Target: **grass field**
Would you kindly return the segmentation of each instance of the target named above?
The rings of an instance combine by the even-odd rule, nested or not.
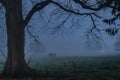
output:
[[[40,73],[40,78],[38,79],[34,79],[37,80],[120,80],[120,56],[101,56],[97,57],[49,57],[39,58],[33,59],[31,63],[29,65],[33,68],[38,72],[39,75]]]
[[[42,78],[43,76],[42,80],[120,80],[120,56],[101,56],[99,57],[50,57],[35,59],[33,59],[33,62],[29,65],[33,68],[36,69],[38,73],[39,73]],[[46,78],[43,77],[48,77]]]

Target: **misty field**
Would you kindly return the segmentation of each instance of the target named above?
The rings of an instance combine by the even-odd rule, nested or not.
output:
[[[32,68],[36,70],[36,71],[40,76],[41,77],[34,80],[120,80],[120,56],[113,56],[115,57],[109,56],[102,56],[100,57],[48,57],[32,59],[30,63],[29,64]]]
[[[37,71],[40,75],[43,80],[120,80],[120,56],[113,56],[115,57],[109,56],[103,56],[99,57],[48,57],[36,59],[33,59],[33,62],[31,62],[30,66],[37,70]],[[44,78],[44,77],[48,77],[49,78]]]

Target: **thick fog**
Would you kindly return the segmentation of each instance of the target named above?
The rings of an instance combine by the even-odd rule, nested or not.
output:
[[[44,46],[45,50],[41,52],[41,51],[39,48],[37,52],[36,50],[35,53],[31,50],[34,50],[34,48],[30,48],[32,49],[27,52],[29,53],[36,56],[48,56],[49,53],[56,53],[57,56],[96,56],[109,55],[107,56],[111,55],[115,55],[119,54],[118,51],[117,52],[115,48],[116,38],[114,38],[108,37],[108,38],[104,40],[105,44],[106,45],[102,47],[104,48],[89,48],[87,45],[86,41],[85,40],[84,42],[85,38],[82,38],[80,34],[85,34],[80,32],[80,31],[76,32],[75,32],[71,34],[63,35],[65,36],[61,35],[57,35],[59,36],[53,35],[49,35],[45,34],[47,35],[41,33],[41,37],[40,39],[42,43]]]

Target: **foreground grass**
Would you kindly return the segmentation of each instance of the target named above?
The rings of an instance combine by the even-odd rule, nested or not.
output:
[[[104,57],[100,56],[102,57],[48,57],[44,58],[34,59],[32,61],[29,65],[36,70],[36,71],[40,76],[40,77],[33,80],[120,80],[120,59],[119,55],[118,57],[114,56],[116,57]],[[27,79],[30,80],[30,79],[31,78]],[[27,80],[26,78],[25,80]]]
[[[34,64],[31,64],[31,68],[32,67],[37,70],[37,71],[40,75],[42,77],[48,77],[48,80],[50,80],[50,78],[54,78],[56,80],[60,79],[63,80],[120,80],[120,57],[118,56],[112,57],[108,56],[110,57],[100,56],[102,57],[55,57],[41,58],[37,60],[35,60]]]

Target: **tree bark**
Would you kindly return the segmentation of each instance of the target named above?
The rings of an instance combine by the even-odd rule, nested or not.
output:
[[[22,7],[22,1],[20,0],[9,0],[6,7],[6,18],[7,34],[7,42],[8,50],[7,59],[3,70],[2,73],[3,76],[12,77],[20,77],[30,75],[28,76],[33,75],[33,72],[32,71],[28,66],[25,61],[24,52],[24,29],[23,22],[22,11],[21,7],[22,9],[21,5]]]

